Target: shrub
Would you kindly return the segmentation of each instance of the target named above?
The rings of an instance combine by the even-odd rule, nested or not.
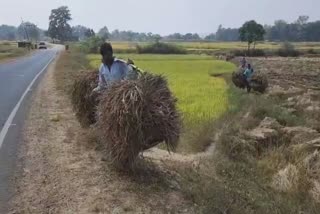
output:
[[[260,49],[253,49],[248,52],[247,50],[243,50],[237,49],[238,50],[233,50],[232,53],[234,56],[249,56],[256,57],[265,56],[266,54],[264,50]]]
[[[98,53],[100,47],[105,41],[104,39],[98,36],[94,36],[87,39],[86,41],[82,42],[81,47],[81,51],[88,53]]]
[[[317,54],[317,52],[312,48],[310,49],[308,49],[307,52],[309,54]]]
[[[166,43],[157,42],[152,44],[144,46],[137,45],[137,52],[141,54],[145,53],[160,54],[186,54],[187,52],[186,50],[181,47],[178,47],[178,46]]]
[[[282,57],[296,57],[300,55],[300,52],[295,49],[294,45],[288,42],[284,42],[286,43],[283,43],[281,47],[278,51],[278,55]]]

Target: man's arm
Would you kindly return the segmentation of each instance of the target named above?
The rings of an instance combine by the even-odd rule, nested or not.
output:
[[[105,83],[104,78],[102,72],[102,67],[101,65],[99,69],[99,73],[98,77],[99,75],[98,86],[92,90],[95,92],[99,91],[104,88]]]
[[[121,75],[121,80],[125,80],[126,79],[129,72],[129,68],[127,64],[125,63],[121,63],[120,69]]]

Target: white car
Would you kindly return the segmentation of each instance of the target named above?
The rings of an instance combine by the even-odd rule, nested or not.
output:
[[[38,45],[38,49],[47,49],[47,46],[45,42],[40,42]]]

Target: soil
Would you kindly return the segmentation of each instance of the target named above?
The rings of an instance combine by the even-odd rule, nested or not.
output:
[[[299,88],[320,90],[320,58],[288,58],[276,57],[274,58],[256,58],[250,59],[253,65],[255,70],[267,74],[269,82],[272,86],[277,85],[286,89],[293,86]]]

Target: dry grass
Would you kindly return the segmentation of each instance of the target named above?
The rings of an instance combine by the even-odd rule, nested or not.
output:
[[[264,93],[268,87],[268,81],[267,76],[263,74],[260,72],[254,72],[251,79],[250,83],[249,83],[251,88],[255,91],[262,93]],[[240,68],[237,72],[233,72],[232,75],[232,81],[236,87],[243,89],[246,88],[246,82],[245,78],[243,74],[243,70],[241,69]]]
[[[71,100],[73,108],[80,123],[83,127],[88,127],[96,122],[96,109],[99,102],[98,93],[92,93],[93,89],[98,85],[98,70],[93,70],[91,71],[80,71],[78,77],[74,81],[73,87],[71,95]]]
[[[106,149],[111,156],[111,162],[121,166],[128,167],[134,163],[139,153],[145,150],[153,147],[160,143],[165,142],[169,150],[174,150],[179,139],[181,126],[180,117],[176,109],[176,100],[171,93],[167,85],[167,81],[161,76],[147,73],[143,73],[139,79],[134,81],[125,81],[113,84],[103,93],[98,109],[99,116],[97,125],[101,141],[106,145]]]
[[[62,53],[60,57],[59,62],[56,67],[56,70],[60,71],[62,71],[55,74],[55,78],[58,90],[66,93],[69,95],[71,95],[73,89],[73,85],[75,80],[81,73],[81,71],[88,70],[88,61],[85,54],[80,52],[76,47],[71,47],[75,50],[71,51],[67,51]]]
[[[262,146],[260,142],[247,137],[246,132],[254,128],[266,117],[276,118],[283,125],[306,125],[300,117],[289,113],[281,107],[284,101],[253,94],[246,94],[240,93],[231,86],[230,94],[237,92],[230,100],[230,106],[235,105],[219,123],[218,129],[211,136],[220,131],[220,137],[215,142],[216,148],[211,160],[203,160],[197,169],[180,169],[179,171],[182,175],[182,185],[185,192],[199,207],[200,213],[302,213],[318,213],[320,206],[319,199],[318,170],[319,161],[317,154],[312,154],[318,147],[312,146],[306,150],[297,150],[293,143],[298,140],[283,136],[280,132],[278,137],[269,142],[267,146]],[[298,142],[304,142],[302,137]]]
[[[260,72],[254,72],[254,74],[252,76],[250,83],[251,88],[255,91],[262,93],[264,93],[268,87],[268,80],[266,75]]]
[[[17,43],[11,42],[4,42],[0,41],[0,60],[3,60],[18,57],[25,55],[29,52],[26,48],[18,48]]]
[[[233,72],[232,75],[232,81],[235,86],[242,89],[246,88],[246,83],[244,78],[243,71],[242,69],[238,70],[237,72]]]

